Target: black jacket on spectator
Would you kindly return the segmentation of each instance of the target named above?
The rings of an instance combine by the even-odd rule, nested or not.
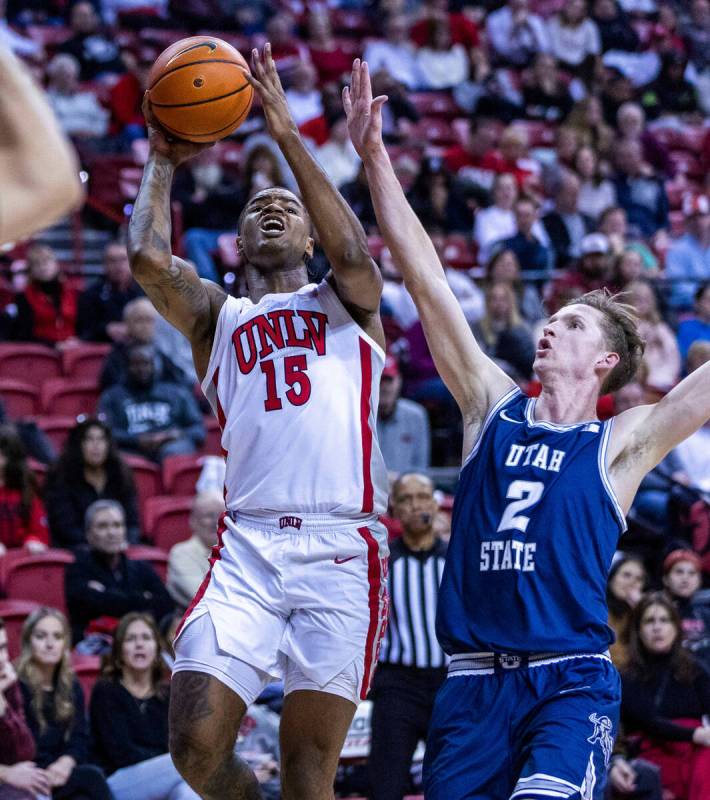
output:
[[[117,290],[107,279],[103,278],[85,290],[79,297],[77,324],[77,333],[80,338],[86,341],[97,342],[111,342],[107,332],[107,325],[112,322],[122,322],[123,311],[127,303],[138,297],[143,296],[143,292],[135,281],[125,291]]]
[[[556,211],[551,211],[543,217],[542,222],[549,237],[555,260],[555,268],[560,269],[568,267],[575,260],[572,251],[573,244],[579,244],[579,242],[573,243],[568,229],[561,214]],[[584,234],[588,233],[594,229],[593,223],[581,214],[584,225]]]
[[[108,480],[103,492],[99,493],[94,486],[88,483],[82,475],[76,475],[71,483],[59,483],[50,472],[45,487],[44,493],[49,522],[52,545],[56,547],[68,548],[72,549],[86,544],[84,520],[86,509],[97,500],[109,499],[118,501],[124,509],[127,531],[127,538],[130,543],[138,543],[140,534],[136,495],[135,491],[120,491],[115,482]]]
[[[598,27],[601,41],[602,52],[609,50],[621,50],[634,52],[638,50],[640,46],[640,38],[630,23],[628,17],[620,10],[615,18],[608,20],[603,20],[596,17],[592,16]]]
[[[39,722],[32,706],[32,691],[25,683],[21,682],[26,720],[35,740],[36,746],[35,762],[43,769],[63,755],[72,756],[78,764],[86,763],[88,756],[88,727],[85,715],[84,695],[78,680],[74,678],[73,689],[73,702],[76,710],[67,733],[67,722],[57,721],[54,712],[54,691],[45,691],[43,699],[43,712],[46,723],[45,731],[41,732]]]
[[[90,706],[90,720],[94,760],[109,774],[119,769],[150,759],[168,752],[168,688],[140,702],[118,681],[102,679],[94,686]]]
[[[125,66],[121,58],[119,45],[110,38],[100,33],[83,34],[78,33],[59,46],[58,51],[71,54],[80,62],[80,80],[85,81],[93,80],[102,73],[125,73]]]
[[[104,362],[100,376],[99,383],[102,391],[118,384],[125,384],[127,377],[128,351],[131,344],[121,343],[115,343]],[[192,388],[186,383],[184,372],[166,355],[156,350],[156,381],[162,381],[175,383]]]
[[[85,628],[90,621],[101,616],[120,617],[131,611],[151,612],[157,621],[174,610],[174,604],[160,578],[149,563],[138,561],[132,561],[121,555],[116,569],[112,569],[109,560],[102,554],[93,550],[77,553],[75,562],[67,566],[65,577],[65,592],[74,643],[83,639]],[[103,590],[89,586],[92,581],[103,585]]]

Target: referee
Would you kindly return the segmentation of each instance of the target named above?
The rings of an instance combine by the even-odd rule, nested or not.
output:
[[[446,674],[446,657],[436,640],[435,629],[437,598],[446,552],[446,544],[437,538],[433,526],[438,507],[432,482],[428,477],[415,473],[405,473],[399,477],[392,488],[391,499],[393,514],[402,524],[402,538],[390,543],[388,586],[390,601],[390,616],[370,694],[373,703],[371,744],[369,767],[372,800],[401,800],[408,791],[412,758],[419,740],[426,738],[435,695]]]

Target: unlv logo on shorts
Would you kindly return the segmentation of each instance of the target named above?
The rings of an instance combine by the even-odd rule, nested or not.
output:
[[[502,654],[500,657],[500,665],[502,669],[507,670],[512,669],[516,669],[520,667],[522,663],[522,657],[514,655],[509,655]]]
[[[300,530],[302,524],[302,520],[300,517],[292,516],[282,516],[279,520],[280,529],[283,529],[287,527],[291,527]]]

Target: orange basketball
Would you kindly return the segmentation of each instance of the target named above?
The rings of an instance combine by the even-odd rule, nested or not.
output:
[[[228,136],[246,119],[252,103],[253,89],[244,76],[244,71],[249,72],[248,64],[237,49],[219,38],[206,36],[195,36],[180,40],[167,48],[158,58],[151,69],[148,78],[149,96],[155,117],[169,134],[194,142],[213,142]]]

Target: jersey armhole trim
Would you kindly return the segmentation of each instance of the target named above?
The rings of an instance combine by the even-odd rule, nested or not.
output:
[[[462,469],[470,462],[477,453],[484,435],[496,414],[515,397],[523,393],[516,385],[503,395],[499,399],[491,408],[488,412],[482,424],[478,434],[469,452],[462,465]]]
[[[239,300],[230,296],[225,301],[220,309],[215,330],[211,351],[205,376],[200,384],[203,394],[209,399],[208,391],[211,391],[211,387],[214,388],[213,379],[213,375],[215,371],[215,364],[219,350],[222,346],[221,331],[224,324],[224,318],[231,303]],[[242,312],[240,307],[239,313]]]
[[[622,535],[627,529],[626,519],[620,504],[613,489],[607,470],[607,455],[608,445],[614,421],[614,417],[603,423],[603,429],[598,451],[598,463],[599,471],[603,486],[612,503],[620,525]]]
[[[334,300],[357,328],[359,334],[373,349],[384,361],[386,358],[386,354],[381,345],[376,342],[362,327],[352,316],[334,289],[330,284],[326,276],[316,287],[318,292],[325,290]]]

